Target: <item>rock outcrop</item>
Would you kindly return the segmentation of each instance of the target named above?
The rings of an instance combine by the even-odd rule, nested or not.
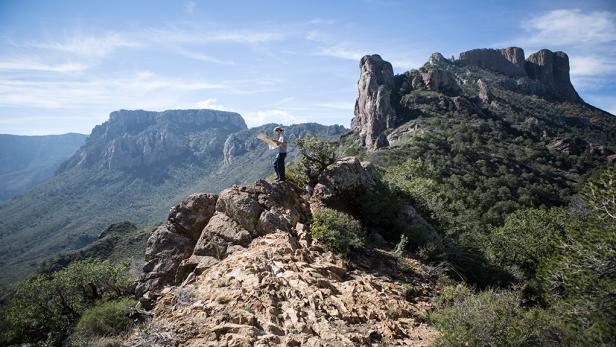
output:
[[[362,194],[371,189],[378,183],[378,175],[376,167],[368,162],[361,162],[355,157],[347,157],[339,160],[320,175],[318,181],[313,190],[310,200],[310,205],[312,210],[324,207],[328,207],[344,211],[353,214],[354,204],[361,203]]]
[[[352,120],[351,124],[351,128],[359,133],[362,143],[369,149],[373,150],[387,146],[387,141],[383,133],[390,126],[395,113],[391,104],[391,96],[394,86],[394,77],[392,65],[388,62],[384,61],[379,55],[367,55],[362,58],[360,62],[360,77],[358,83],[358,97],[355,104],[355,116]]]
[[[453,74],[449,71],[436,68],[434,69],[430,69],[425,72],[420,72],[423,84],[427,90],[435,91],[450,95],[456,95],[460,93],[460,89]],[[415,88],[415,83],[413,85]]]
[[[136,289],[137,295],[141,297],[143,302],[146,306],[152,303],[160,294],[160,290],[166,286],[176,284],[184,279],[177,277],[177,271],[183,261],[191,256],[197,240],[200,236],[202,230],[214,214],[217,199],[216,195],[205,193],[191,195],[179,204],[171,209],[167,221],[154,230],[148,239],[145,252],[145,263],[142,274]]]
[[[290,182],[271,184],[262,180],[250,185],[234,186],[223,191],[218,196],[202,193],[192,195],[171,210],[167,223],[156,229],[149,239],[146,254],[149,260],[144,267],[138,290],[147,308],[152,308],[153,318],[133,331],[126,343],[132,346],[163,346],[180,344],[187,346],[284,346],[427,345],[437,336],[438,332],[416,318],[430,309],[436,280],[419,261],[393,256],[390,252],[374,249],[354,254],[352,264],[324,249],[322,244],[310,238],[311,210],[326,206],[333,208],[348,206],[377,184],[377,171],[371,164],[348,157],[337,162],[322,174],[310,198]],[[424,222],[412,207],[405,207],[401,217],[407,221]],[[406,270],[400,269],[402,261]]]
[[[544,49],[529,56],[526,63],[526,70],[530,78],[540,81],[546,88],[549,95],[561,99],[569,101],[578,102],[582,101],[571,83],[569,71],[570,72],[569,59],[566,53],[560,51],[554,52]]]
[[[474,49],[460,53],[458,62],[459,61],[464,64],[469,64],[478,66],[510,76],[517,77],[526,77],[524,50],[517,47],[508,47],[510,48],[496,49]]]
[[[298,223],[306,223],[310,212],[305,201],[300,198],[301,192],[290,183],[272,184],[261,180],[252,185],[242,186],[234,186],[223,191],[218,196],[205,193],[193,194],[171,210],[167,222],[156,229],[148,240],[145,254],[146,263],[136,291],[146,306],[151,305],[165,286],[176,285],[184,281],[191,272],[199,273],[236,251],[244,249],[256,237],[279,230],[295,234],[295,229]]]

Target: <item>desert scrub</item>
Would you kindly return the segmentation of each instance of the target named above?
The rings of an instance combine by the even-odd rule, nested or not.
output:
[[[340,255],[346,256],[353,250],[362,249],[365,245],[365,233],[359,221],[347,214],[339,211],[328,208],[321,208],[314,213],[311,228],[313,238],[318,240],[324,243],[328,249]]]
[[[513,346],[541,344],[539,340],[544,325],[537,311],[525,309],[522,305],[521,290],[486,290],[477,293],[465,285],[460,284],[444,287],[436,301],[436,311],[429,315],[429,321],[441,331],[441,335],[435,342],[435,346]]]
[[[78,341],[85,341],[99,337],[104,337],[115,336],[124,333],[133,325],[133,321],[129,316],[129,312],[137,303],[134,299],[126,298],[103,302],[85,311],[76,325],[73,340]]]

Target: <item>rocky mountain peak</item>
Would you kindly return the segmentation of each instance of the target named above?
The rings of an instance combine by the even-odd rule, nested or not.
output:
[[[222,155],[224,142],[229,134],[246,129],[246,123],[238,113],[200,109],[198,110],[171,110],[160,112],[137,110],[133,111],[123,110],[112,112],[108,121],[95,127],[87,142],[73,157],[63,164],[61,171],[77,166],[88,168],[96,167],[101,168],[127,170],[135,170],[182,157],[202,159],[209,157]]]
[[[482,108],[498,107],[498,103],[493,103],[496,90],[511,92],[520,97],[524,95],[536,95],[548,102],[583,102],[571,84],[569,73],[569,62],[566,54],[545,49],[531,55],[525,60],[524,50],[515,46],[501,49],[475,49],[460,53],[458,60],[449,61],[439,53],[433,53],[423,67],[394,76],[390,64],[377,55],[367,55],[360,60],[360,77],[358,83],[358,95],[355,107],[355,116],[352,121],[352,129],[358,133],[363,146],[370,150],[375,150],[388,146],[391,136],[384,136],[388,129],[394,129],[412,118],[422,114],[427,107],[446,113],[452,111],[470,115],[483,113]]]
[[[582,101],[570,81],[570,68],[568,55],[561,51],[553,52],[547,49],[543,49],[529,56],[526,62],[526,68],[529,78],[540,81],[553,95],[569,101],[578,102]]]
[[[380,56],[376,55],[366,55],[360,61],[360,77],[358,83],[358,89],[359,95],[356,101],[354,116],[351,123],[351,128],[359,132],[361,140],[367,148],[376,149],[383,147],[387,145],[387,140],[382,134],[384,130],[388,128],[391,121],[394,115],[394,111],[391,104],[391,95],[394,84],[394,77],[392,65],[388,62],[384,61]]]

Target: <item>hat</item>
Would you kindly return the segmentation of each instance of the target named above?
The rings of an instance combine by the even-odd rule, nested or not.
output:
[[[274,129],[274,131],[281,130],[279,131],[284,131],[282,127],[278,126],[277,125]]]

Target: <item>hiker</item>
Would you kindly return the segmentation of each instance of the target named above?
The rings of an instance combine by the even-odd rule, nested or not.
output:
[[[287,152],[287,143],[284,137],[284,130],[278,126],[273,129],[278,139],[272,139],[277,145],[277,153],[274,162],[274,169],[277,176],[276,181],[280,182],[286,180],[285,171],[285,160]]]

